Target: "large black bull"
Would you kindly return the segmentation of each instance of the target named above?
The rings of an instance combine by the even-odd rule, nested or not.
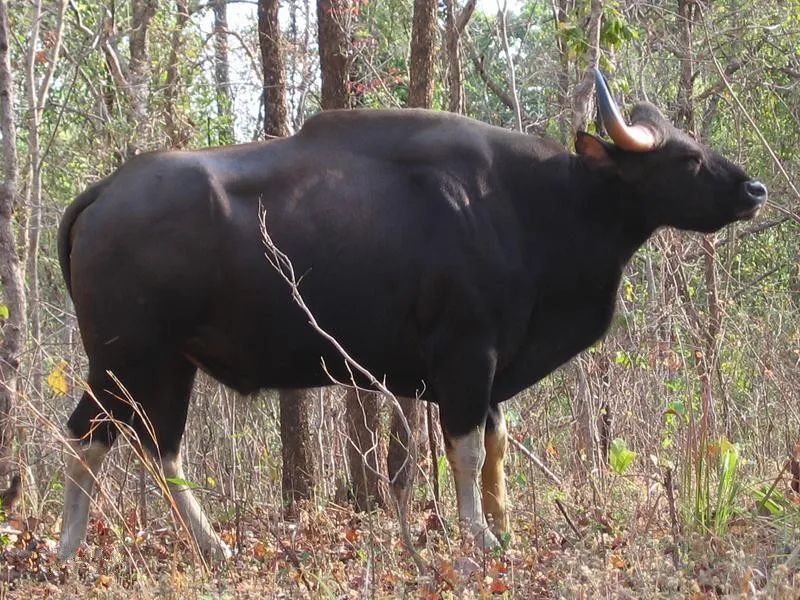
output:
[[[309,325],[280,276],[266,260],[258,212],[263,205],[271,239],[292,261],[304,299],[322,326],[396,394],[438,402],[463,527],[489,547],[508,529],[503,468],[507,437],[499,403],[524,390],[601,337],[610,323],[621,273],[634,252],[661,226],[709,233],[737,220],[751,218],[766,201],[767,189],[723,157],[672,127],[653,105],[639,103],[631,113],[632,125],[625,124],[598,72],[598,103],[613,144],[579,132],[574,155],[550,140],[505,130],[451,114],[418,110],[332,111],[311,118],[297,135],[281,140],[200,151],[171,151],[140,155],[78,197],[65,213],[59,233],[60,264],[73,299],[89,364],[89,387],[68,422],[76,453],[67,466],[61,556],[70,557],[84,538],[94,475],[119,431],[103,414],[132,427],[148,451],[156,453],[174,488],[177,509],[204,549],[228,554],[189,490],[177,485],[183,477],[179,450],[193,381],[198,368],[239,391],[320,386],[331,382],[322,365],[346,380],[341,358]],[[145,425],[120,390],[121,382],[152,424]]]

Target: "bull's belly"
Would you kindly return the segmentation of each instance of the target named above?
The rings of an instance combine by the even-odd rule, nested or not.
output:
[[[352,384],[354,378],[357,385],[367,388],[372,387],[367,377],[354,367],[348,368],[344,358],[331,344],[315,333],[272,331],[270,335],[251,325],[250,332],[238,334],[234,331],[209,328],[188,339],[183,350],[184,356],[202,370],[225,385],[245,394],[262,389],[290,389],[320,387],[339,383]],[[397,395],[431,397],[429,385],[425,384],[426,374],[422,358],[412,349],[380,341],[377,335],[373,339],[349,340],[338,340],[347,352],[377,380],[386,383],[390,390]]]

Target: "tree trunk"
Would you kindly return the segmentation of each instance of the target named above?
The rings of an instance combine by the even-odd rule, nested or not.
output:
[[[421,428],[422,402],[414,398],[399,397],[398,401],[407,421],[411,434],[410,439],[399,415],[393,413],[387,457],[387,470],[392,494],[396,502],[406,507],[410,498],[415,478],[420,442],[419,432]],[[400,513],[405,514],[402,507]],[[429,437],[434,444],[434,439]]]
[[[351,478],[352,495],[356,510],[364,511],[385,505],[384,496],[380,487],[379,467],[380,435],[378,412],[378,394],[360,392],[354,389],[348,389],[345,396],[346,422],[348,439],[347,452]]]
[[[130,57],[128,70],[127,87],[130,115],[133,128],[133,135],[127,150],[127,155],[132,156],[138,153],[148,145],[148,127],[150,122],[149,107],[149,94],[150,60],[148,48],[148,31],[150,23],[158,7],[158,0],[131,0],[132,26],[129,43]]]
[[[279,0],[259,0],[258,9],[258,27],[263,73],[263,90],[264,132],[267,137],[284,137],[288,135],[288,128],[285,89],[284,62],[281,41],[281,34],[278,20]]]
[[[694,65],[693,54],[693,31],[696,0],[678,0],[678,25],[680,29],[680,43],[679,56],[681,68],[678,90],[676,124],[680,128],[693,132],[695,127],[695,118],[693,100],[693,85],[694,81],[693,74]]]
[[[604,6],[604,0],[591,0],[589,20],[587,27],[587,39],[589,47],[587,53],[587,60],[588,66],[581,81],[576,86],[573,94],[572,109],[572,123],[573,133],[586,130],[591,113],[594,85],[594,79],[592,68],[598,65],[601,23]]]
[[[321,106],[322,110],[350,108],[350,101],[348,87],[350,66],[349,62],[350,46],[348,22],[350,4],[350,0],[317,0],[318,34],[321,77]]]
[[[448,79],[450,95],[448,110],[460,114],[464,112],[463,84],[460,50],[460,38],[477,4],[477,0],[469,0],[457,15],[457,0],[446,0],[446,49],[448,64]]]
[[[171,148],[184,148],[189,141],[191,134],[190,128],[185,124],[177,113],[175,102],[178,94],[179,72],[179,61],[183,55],[184,43],[184,29],[189,17],[188,0],[176,0],[175,22],[171,35],[171,47],[166,72],[165,93],[165,129]]]
[[[34,12],[29,45],[26,60],[26,84],[29,108],[28,131],[29,135],[30,179],[28,206],[31,212],[28,220],[26,258],[26,272],[28,283],[30,334],[33,341],[35,353],[33,357],[32,380],[35,396],[41,397],[43,390],[43,376],[41,362],[41,346],[42,332],[40,306],[39,254],[43,212],[42,183],[42,162],[40,132],[44,108],[48,98],[51,84],[61,47],[66,2],[62,1],[56,10],[56,26],[54,32],[48,32],[52,37],[45,47],[50,47],[47,55],[45,72],[39,81],[36,71],[37,62],[41,61],[40,46],[40,24],[43,16],[41,0],[37,0],[34,6]]]
[[[555,38],[559,57],[560,68],[557,75],[557,84],[560,108],[558,121],[559,125],[560,141],[566,145],[572,142],[568,139],[570,132],[570,123],[569,119],[570,109],[569,84],[570,61],[562,32],[567,24],[568,6],[569,0],[553,0],[552,5],[556,30]]]
[[[214,76],[218,123],[218,141],[220,145],[231,144],[235,141],[234,128],[234,116],[232,110],[232,98],[230,84],[230,71],[228,53],[228,47],[227,0],[212,0],[214,15],[214,53],[215,57]],[[277,2],[274,3],[277,11]]]
[[[432,104],[434,84],[434,54],[437,25],[437,0],[414,0],[414,6],[410,55],[409,91],[408,102],[409,107],[431,108]]]
[[[6,0],[0,0],[0,129],[2,133],[3,161],[3,180],[0,186],[0,281],[4,293],[0,326],[3,335],[0,344],[0,442],[0,478],[5,478],[11,470],[11,452],[14,433],[12,413],[16,401],[20,359],[24,346],[27,313],[25,295],[13,224],[13,213],[16,201],[18,173],[16,146],[16,134],[13,110],[13,93],[9,41],[8,4]]]
[[[312,391],[308,390],[281,390],[279,396],[280,420],[280,430],[282,446],[282,495],[285,507],[292,513],[295,500],[310,498],[313,490],[313,466],[308,411],[309,401]]]

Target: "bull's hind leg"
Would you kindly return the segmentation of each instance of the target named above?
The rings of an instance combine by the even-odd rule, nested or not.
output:
[[[194,495],[184,473],[180,448],[186,422],[189,401],[196,367],[180,356],[161,361],[161,367],[154,385],[141,396],[142,414],[135,415],[133,425],[144,447],[161,467],[169,492],[169,500],[176,511],[182,525],[186,527],[204,554],[217,558],[229,558],[232,554],[230,548],[219,538]]]
[[[115,387],[111,379],[102,371],[92,370],[89,377],[90,392],[85,392],[71,416],[67,425],[69,434],[73,437],[70,441],[70,452],[67,458],[64,489],[64,506],[59,551],[59,556],[62,560],[72,557],[85,538],[91,499],[97,474],[105,457],[119,432],[116,423],[129,423],[132,413],[132,405],[108,391]]]
[[[508,442],[508,437],[504,415],[498,405],[491,405],[486,422],[484,438],[484,444],[486,456],[481,472],[483,508],[493,533],[501,539],[510,536],[510,527],[507,509],[507,496],[504,463]]]
[[[68,426],[75,439],[76,454],[69,459],[65,489],[65,503],[61,543],[59,554],[64,559],[71,557],[85,537],[91,495],[96,472],[121,428],[133,431],[132,443],[145,449],[162,468],[180,520],[192,534],[203,551],[211,555],[230,556],[230,550],[217,536],[185,481],[181,462],[180,447],[196,368],[182,357],[154,351],[145,358],[130,357],[125,367],[114,372],[114,379],[98,369],[92,369],[105,374],[99,378],[90,377],[90,386],[98,400],[86,393],[68,422]]]

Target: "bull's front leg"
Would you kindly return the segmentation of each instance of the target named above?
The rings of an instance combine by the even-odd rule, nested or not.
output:
[[[484,428],[482,424],[461,435],[452,435],[444,428],[447,457],[454,477],[459,519],[463,534],[469,534],[482,548],[491,549],[498,546],[498,541],[489,528],[484,515],[479,479],[486,455],[484,444]]]
[[[484,429],[489,409],[489,399],[494,377],[496,359],[491,344],[473,338],[460,340],[450,348],[442,362],[435,371],[434,384],[440,407],[441,422],[446,444],[446,454],[454,476],[459,518],[463,533],[473,538],[483,548],[490,549],[498,546],[498,541],[487,525],[481,494],[480,478],[486,456]]]
[[[508,442],[508,435],[504,415],[498,405],[491,405],[485,425],[484,444],[486,455],[481,474],[483,507],[490,527],[494,534],[501,540],[505,541],[510,540],[511,533],[507,502],[507,492],[504,465]]]

